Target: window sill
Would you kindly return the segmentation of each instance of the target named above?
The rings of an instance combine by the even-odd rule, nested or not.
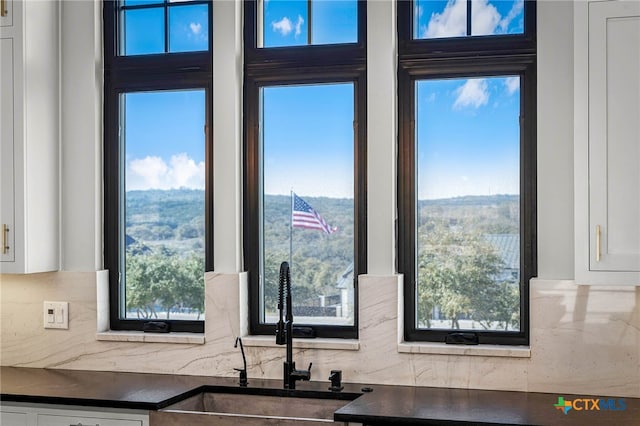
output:
[[[450,345],[442,343],[425,342],[421,343],[413,342],[403,342],[398,344],[398,353],[426,354],[453,355],[478,356],[507,357],[516,358],[531,358],[531,351],[529,346],[515,346],[493,345]]]
[[[146,333],[139,331],[108,331],[106,332],[100,332],[96,334],[96,340],[101,341],[133,342],[144,343],[164,343],[187,344],[205,344],[205,335],[202,333]]]
[[[319,338],[312,339],[293,339],[293,348],[310,349],[322,349],[345,350],[357,351],[360,348],[359,341],[354,339],[341,339]],[[283,347],[275,344],[275,336],[257,336],[243,336],[242,341],[243,345],[249,347]]]

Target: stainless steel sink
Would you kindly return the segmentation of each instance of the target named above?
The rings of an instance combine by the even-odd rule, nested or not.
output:
[[[248,426],[261,425],[317,425],[321,423],[333,423],[334,412],[347,404],[358,395],[354,395],[349,399],[345,399],[345,395],[338,394],[334,395],[327,393],[321,397],[305,395],[303,391],[288,395],[278,391],[271,394],[253,394],[216,392],[204,391],[185,399],[156,412],[151,412],[150,421],[151,426],[198,425],[244,425]]]

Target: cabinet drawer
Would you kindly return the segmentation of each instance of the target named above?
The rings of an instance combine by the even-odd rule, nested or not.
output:
[[[142,422],[138,420],[131,420],[112,418],[107,419],[96,417],[83,417],[64,415],[39,414],[37,418],[37,425],[40,426],[142,426]]]

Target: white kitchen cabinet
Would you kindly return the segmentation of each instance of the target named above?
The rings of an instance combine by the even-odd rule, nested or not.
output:
[[[27,417],[27,414],[22,412],[0,411],[0,425],[5,426],[27,426],[29,425]]]
[[[13,25],[13,4],[14,0],[0,0],[0,27],[9,27]]]
[[[109,418],[93,416],[78,416],[70,413],[57,415],[45,414],[39,414],[37,417],[37,425],[40,426],[102,426],[142,426],[142,420],[128,420],[124,418]]]
[[[22,273],[51,271],[59,269],[59,62],[59,2],[31,0],[8,0],[10,15],[4,16],[0,28],[0,180],[0,243],[0,273]],[[5,25],[5,19],[11,19],[11,25]]]
[[[149,426],[149,411],[140,410],[100,408],[43,404],[37,404],[13,402],[3,402],[0,406],[0,425],[5,426],[73,426],[77,425],[90,426]]]
[[[618,285],[640,285],[640,2],[633,1],[574,2],[574,76],[575,220],[575,279],[578,284]]]
[[[14,116],[14,83],[13,71],[14,67],[13,52],[13,38],[0,38],[0,143],[0,183],[1,187],[0,208],[1,231],[0,240],[0,259],[4,262],[13,262],[15,258],[15,252],[11,249],[14,245],[14,234],[13,230],[14,218],[14,170],[13,163],[14,157],[13,153],[14,147],[13,140]]]

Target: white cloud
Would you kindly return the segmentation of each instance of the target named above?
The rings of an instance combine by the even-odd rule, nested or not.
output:
[[[457,97],[453,106],[454,109],[460,109],[466,107],[472,107],[477,108],[488,103],[489,98],[488,85],[486,79],[469,79],[455,91]]]
[[[288,17],[283,17],[280,21],[276,21],[272,22],[272,29],[277,32],[279,32],[284,36],[288,35],[292,30],[293,29],[293,25],[291,21],[290,21]]]
[[[501,20],[501,15],[493,5],[488,3],[488,0],[476,0],[472,5],[472,35],[490,35],[496,33],[496,29]]]
[[[148,156],[142,159],[134,159],[128,162],[127,166],[126,175],[127,190],[164,189],[181,188],[204,189],[205,175],[205,166],[204,162],[197,163],[185,153],[180,153],[171,157],[168,165],[162,158],[155,156]]]
[[[499,24],[500,28],[503,33],[507,31],[509,25],[513,19],[522,13],[523,8],[524,4],[524,0],[517,0],[514,4],[511,9],[505,17],[501,19]]]
[[[507,77],[505,81],[505,86],[508,94],[510,95],[514,94],[517,90],[519,90],[520,85],[520,81],[519,77]]]
[[[168,173],[169,181],[173,188],[187,187],[188,188],[204,188],[205,177],[205,166],[204,162],[197,163],[185,153],[182,153],[177,155],[172,156],[170,160],[170,169]]]
[[[280,21],[275,21],[271,23],[273,31],[280,32],[281,36],[286,36],[295,30],[294,34],[297,36],[301,34],[301,30],[304,20],[299,14],[297,20],[295,24],[287,17],[283,17]]]
[[[304,22],[304,19],[299,15],[298,14],[298,19],[295,26],[295,35],[297,36],[301,34],[301,28]]]
[[[466,34],[466,0],[449,0],[445,8],[442,13],[433,13],[426,28],[423,33],[424,37],[429,38],[462,36]]]
[[[202,30],[202,25],[199,23],[191,22],[189,26],[193,34],[196,35],[200,34]]]
[[[168,168],[165,162],[160,157],[148,156],[140,160],[133,160],[128,164],[126,176],[127,180],[127,189],[138,189],[157,188],[161,187],[161,179],[166,175]],[[137,186],[145,186],[148,188],[141,188]],[[128,188],[130,184],[133,188]]]
[[[466,35],[466,16],[467,4],[466,0],[449,0],[441,13],[432,13],[429,21],[426,27],[424,27],[422,36],[426,38],[453,37]],[[503,33],[507,31],[509,25],[514,18],[521,14],[523,7],[523,0],[516,1],[511,9],[505,17],[501,16],[496,7],[487,0],[475,0],[472,5],[472,31],[473,35],[490,35],[499,32]]]

